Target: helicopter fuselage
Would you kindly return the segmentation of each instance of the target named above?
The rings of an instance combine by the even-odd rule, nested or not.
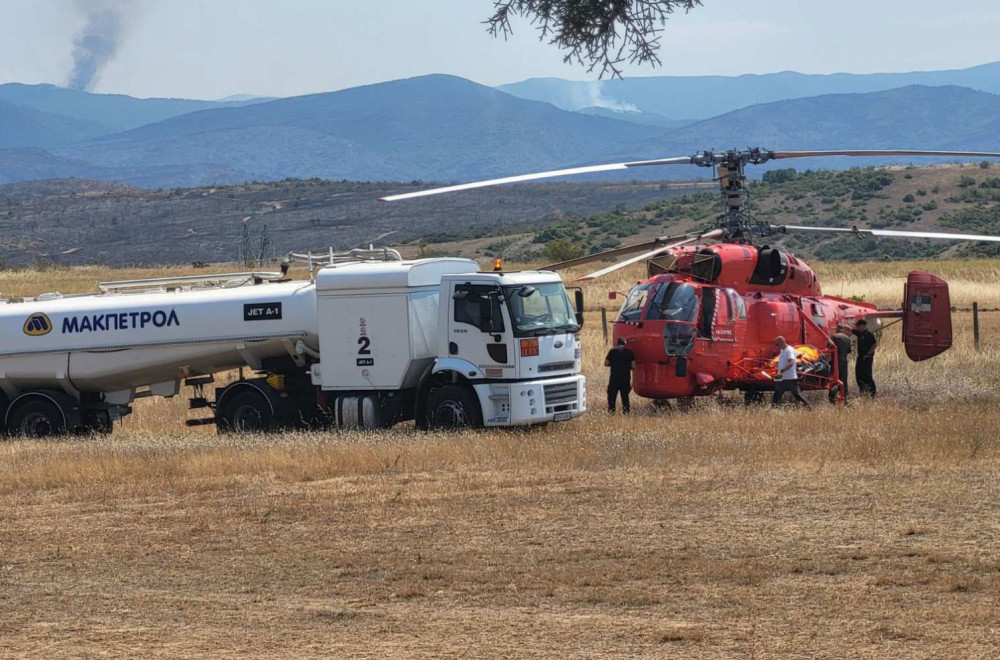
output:
[[[623,304],[613,330],[614,339],[624,338],[636,357],[633,384],[636,394],[653,399],[683,398],[711,394],[724,389],[759,391],[773,389],[773,374],[767,364],[777,353],[775,338],[782,335],[791,345],[815,347],[819,352],[827,351],[828,378],[803,381],[803,389],[821,389],[846,378],[831,366],[837,349],[834,334],[848,333],[858,319],[866,318],[872,330],[879,330],[882,318],[903,316],[902,311],[879,311],[874,304],[823,295],[817,278],[806,263],[789,254],[770,248],[736,244],[680,247],[649,263],[651,277],[633,288]],[[931,350],[942,352],[947,346]],[[947,342],[950,346],[950,324]]]

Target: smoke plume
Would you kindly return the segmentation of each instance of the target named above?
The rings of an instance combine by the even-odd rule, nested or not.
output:
[[[124,11],[127,6],[125,1],[78,0],[78,4],[85,15],[86,23],[84,27],[74,40],[73,67],[67,87],[80,90],[89,90],[94,84],[105,65],[114,57],[122,38],[125,21]]]

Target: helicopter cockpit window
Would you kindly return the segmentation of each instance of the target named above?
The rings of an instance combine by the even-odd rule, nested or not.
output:
[[[729,290],[724,290],[720,292],[724,301],[725,316],[723,318],[720,311],[720,321],[726,323],[732,323],[735,317],[735,310],[732,299],[729,294]]]
[[[629,294],[619,314],[618,321],[639,321],[644,308],[653,285],[649,283],[644,283],[634,288]]]
[[[746,319],[747,313],[745,301],[743,299],[736,291],[729,289],[727,292],[732,308],[734,312],[733,317],[741,320]]]
[[[817,303],[810,303],[811,311],[811,315],[814,322],[817,326],[823,327],[824,323],[824,317],[823,308]]]
[[[686,322],[695,322],[697,313],[698,300],[694,286],[686,284],[680,284],[676,282],[671,282],[660,286],[655,295],[646,318],[650,320],[660,320]]]

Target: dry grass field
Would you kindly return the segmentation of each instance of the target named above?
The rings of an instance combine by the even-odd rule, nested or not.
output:
[[[183,427],[184,400],[144,400],[112,437],[0,444],[0,657],[60,658],[595,657],[741,657],[1000,658],[1000,391],[1000,314],[983,314],[983,352],[972,351],[970,314],[955,312],[955,348],[931,362],[913,365],[903,356],[896,327],[887,331],[875,369],[883,398],[838,409],[818,404],[814,411],[755,409],[702,400],[689,412],[655,412],[645,403],[627,420],[600,413],[605,381],[599,313],[590,312],[584,338],[591,413],[575,421],[532,430],[422,435],[405,427],[381,433],[310,433],[238,438]],[[920,266],[951,279],[955,306],[1000,307],[997,266],[990,262],[818,266],[826,291],[898,306],[904,270]],[[3,295],[90,290],[96,281],[165,273],[88,270],[0,273]],[[588,307],[609,306],[608,289],[627,290],[640,271],[588,286]]]

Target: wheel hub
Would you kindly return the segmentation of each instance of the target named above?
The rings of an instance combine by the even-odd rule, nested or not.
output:
[[[435,422],[437,426],[448,427],[458,427],[468,425],[468,419],[464,405],[460,402],[452,400],[448,400],[441,403],[435,412]]]
[[[234,430],[239,432],[260,430],[263,426],[261,413],[255,406],[249,405],[242,405],[234,411],[232,419]]]
[[[45,437],[52,434],[53,428],[51,420],[45,415],[41,413],[29,413],[22,421],[20,425],[21,436],[34,438]]]

